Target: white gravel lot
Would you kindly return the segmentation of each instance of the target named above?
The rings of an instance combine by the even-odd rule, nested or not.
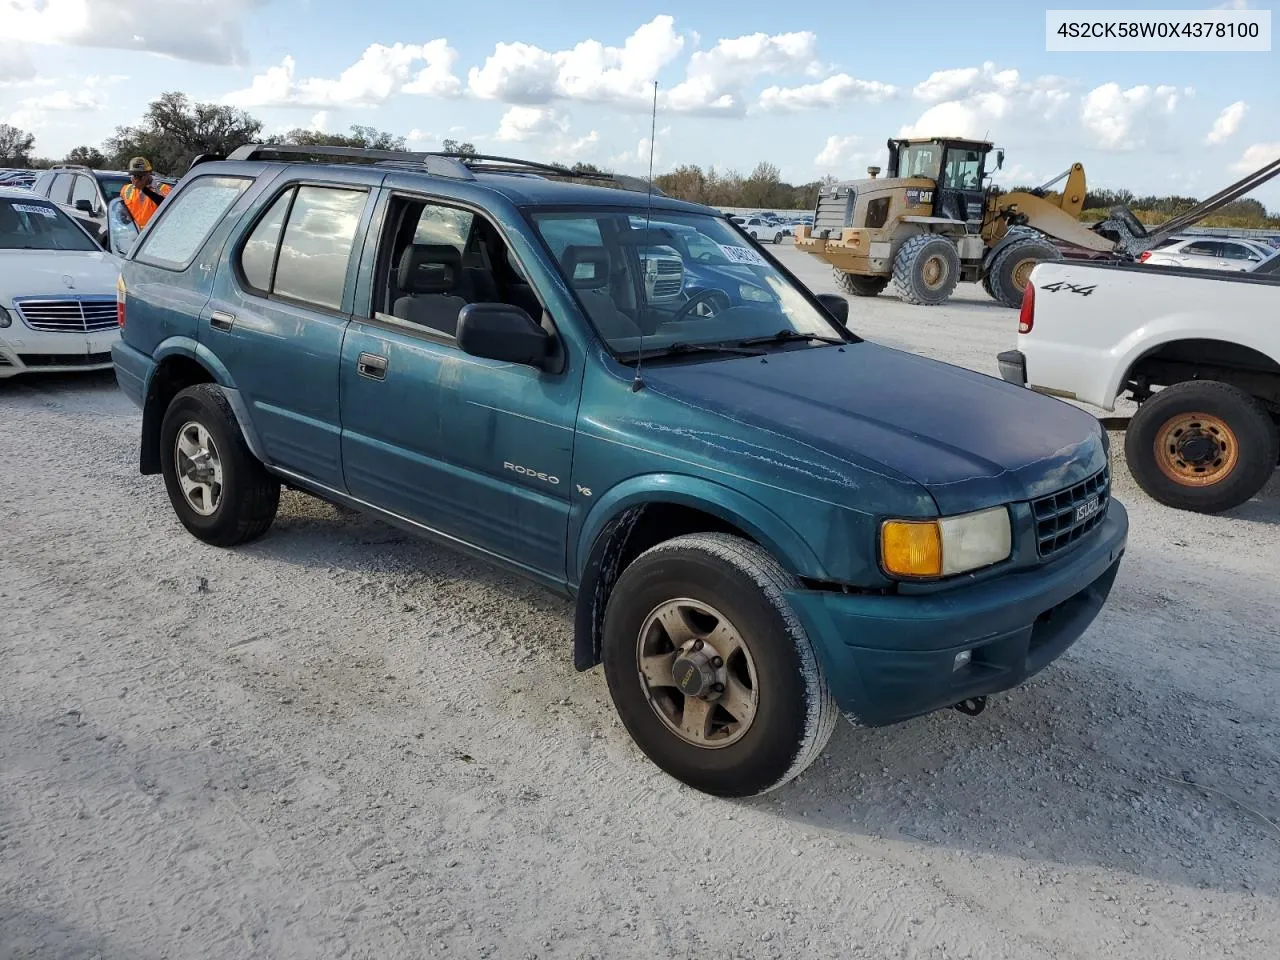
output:
[[[269,536],[236,552],[204,547],[180,529],[158,480],[136,474],[139,416],[107,375],[0,382],[0,958],[627,957],[872,958],[1273,958],[1280,935],[1280,832],[1262,818],[1280,819],[1279,483],[1227,517],[1180,514],[1147,501],[1116,462],[1117,493],[1131,510],[1131,546],[1109,605],[1083,640],[1055,665],[972,720],[950,710],[884,730],[838,729],[824,757],[795,783],[759,801],[721,802],[682,788],[649,765],[616,722],[599,669],[577,675],[570,664],[570,605],[536,588],[380,524],[290,493]],[[945,308],[910,308],[889,297],[853,301],[851,326],[873,339],[994,374],[994,353],[1012,344],[1015,316],[970,287]],[[821,263],[782,249],[815,289],[832,289]]]

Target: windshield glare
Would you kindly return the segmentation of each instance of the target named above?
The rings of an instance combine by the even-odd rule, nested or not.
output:
[[[830,319],[806,299],[805,295],[722,219],[713,216],[660,211],[647,218],[644,211],[616,209],[533,214],[532,220],[593,324],[614,350],[623,354],[643,348],[645,353],[673,344],[725,344],[788,332],[800,335],[840,336]]]
[[[32,197],[32,199],[0,198],[0,249],[61,250],[89,251],[99,249],[85,232],[75,225],[70,218],[48,201]]]

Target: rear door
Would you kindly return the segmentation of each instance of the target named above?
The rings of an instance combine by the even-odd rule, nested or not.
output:
[[[315,178],[280,179],[243,219],[223,258],[213,294],[201,318],[200,339],[223,363],[246,404],[267,460],[274,466],[333,489],[345,490],[341,461],[338,371],[352,301],[355,273],[380,172],[354,170],[340,182]]]
[[[1222,251],[1220,242],[1213,240],[1197,240],[1186,245],[1177,252],[1176,256],[1181,265],[1198,268],[1219,269],[1222,264]]]

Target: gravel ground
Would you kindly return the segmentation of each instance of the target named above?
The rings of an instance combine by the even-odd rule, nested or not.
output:
[[[601,673],[571,670],[569,604],[490,568],[297,494],[288,494],[267,538],[232,553],[203,546],[180,530],[158,480],[135,473],[138,415],[106,376],[0,382],[0,665],[0,958],[525,957],[1209,958],[1273,956],[1280,933],[1280,832],[1263,819],[1280,817],[1280,736],[1276,724],[1280,483],[1226,517],[1171,512],[1144,498],[1117,462],[1116,491],[1132,511],[1131,547],[1110,603],[1085,638],[1052,668],[972,720],[950,711],[878,731],[839,727],[824,757],[795,783],[758,801],[721,802],[682,788],[649,765],[614,719]],[[994,353],[1012,343],[1015,317],[970,288],[944,308],[910,308],[889,297],[853,301],[853,326],[871,338],[994,374]],[[821,264],[782,248],[815,289],[831,289]]]

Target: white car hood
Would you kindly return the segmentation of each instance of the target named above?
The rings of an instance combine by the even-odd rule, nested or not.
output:
[[[111,254],[100,251],[35,250],[2,250],[0,254],[0,301],[9,306],[14,297],[40,296],[115,295],[121,260]]]

